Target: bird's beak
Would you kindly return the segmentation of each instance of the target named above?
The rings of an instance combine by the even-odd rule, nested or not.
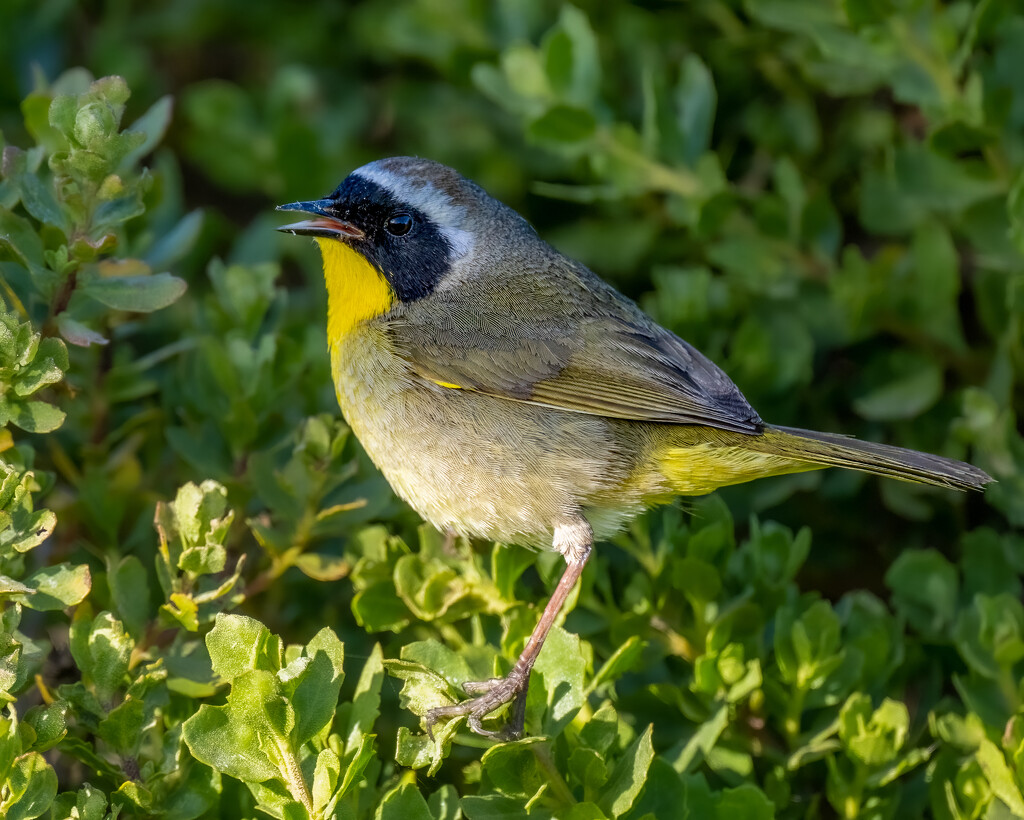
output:
[[[314,215],[314,218],[280,226],[276,230],[293,234],[349,240],[364,238],[364,232],[352,224],[333,215],[335,202],[328,199],[313,201],[303,201],[277,206],[277,211],[296,211]]]

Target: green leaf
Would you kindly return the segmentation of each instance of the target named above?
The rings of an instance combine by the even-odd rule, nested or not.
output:
[[[580,731],[580,741],[585,747],[595,750],[600,756],[605,756],[620,734],[620,725],[619,718],[611,703],[606,702],[593,714]]]
[[[838,668],[842,662],[844,654],[840,647],[840,622],[828,602],[819,600],[812,603],[799,614],[794,606],[781,607],[776,616],[775,637],[774,643],[776,660],[783,680],[802,689],[814,689],[822,687],[828,675]]]
[[[434,820],[426,802],[417,788],[413,784],[405,783],[389,791],[378,806],[374,816],[376,820]]]
[[[134,643],[124,630],[124,625],[108,612],[101,612],[95,618],[90,626],[86,642],[88,653],[86,658],[75,657],[83,671],[90,675],[95,687],[97,697],[102,701],[108,701],[116,690],[121,687],[128,672],[129,662]]]
[[[310,552],[306,552],[297,557],[294,565],[308,577],[321,582],[337,581],[347,576],[351,570],[351,564],[344,558],[336,556]]]
[[[388,660],[383,663],[390,674],[406,681],[401,693],[404,704],[416,714],[424,714],[434,706],[441,705],[437,700],[449,698],[451,690],[460,690],[461,684],[474,678],[465,657],[434,640],[409,643],[401,649],[401,661]]]
[[[263,813],[282,820],[311,820],[310,815],[303,804],[297,800],[281,782],[272,780],[262,783],[245,783],[255,801],[257,808]]]
[[[76,114],[73,129],[73,135],[76,141],[82,146],[89,149],[97,147],[115,132],[117,125],[117,118],[109,106],[99,102],[84,104]]]
[[[740,556],[745,576],[751,583],[772,591],[783,591],[794,579],[809,555],[811,544],[811,534],[809,529],[803,527],[794,538],[791,530],[774,522],[761,523],[756,519],[751,519],[751,539],[742,545]],[[732,531],[731,521],[728,528]]]
[[[182,737],[194,757],[218,771],[248,783],[260,783],[279,776],[279,770],[263,750],[263,738],[255,725],[240,720],[234,711],[225,706],[218,707],[202,704],[197,713],[183,723]]]
[[[959,586],[959,580],[956,568],[936,550],[909,550],[901,553],[892,564],[885,576],[886,585],[893,591],[893,601],[897,612],[907,619],[910,625],[926,636],[938,636],[951,627],[955,615]]]
[[[331,802],[332,797],[336,790],[340,776],[340,761],[335,753],[329,748],[323,750],[317,755],[311,792],[314,810],[326,814],[325,810]]]
[[[21,369],[16,378],[15,385],[15,394],[23,397],[33,394],[43,387],[61,381],[69,365],[67,350],[62,341],[51,338],[45,338],[40,341],[34,357],[30,365]]]
[[[547,776],[541,768],[534,747],[539,744],[549,744],[547,738],[526,738],[512,743],[501,743],[493,746],[486,751],[481,759],[483,775],[487,782],[500,792],[509,796],[527,799],[533,796],[546,782]]]
[[[34,590],[30,587],[7,576],[0,576],[0,595],[8,595],[18,593],[32,593]]]
[[[57,522],[56,516],[51,510],[38,510],[30,512],[16,512],[12,517],[12,531],[4,532],[4,538],[14,551],[24,553],[33,549],[48,539],[53,532]]]
[[[564,146],[579,146],[591,138],[596,130],[596,121],[589,111],[565,105],[557,105],[550,108],[542,115],[530,123],[527,132],[530,138],[539,143],[551,143]]]
[[[62,425],[66,417],[65,412],[50,404],[40,401],[28,401],[16,405],[11,416],[11,420],[15,425],[28,432],[37,433],[46,433],[51,432]]]
[[[0,206],[0,261],[6,256],[19,262],[26,268],[46,268],[42,241],[29,221]]]
[[[131,698],[124,701],[111,711],[105,719],[101,721],[97,730],[98,736],[111,746],[121,757],[131,757],[135,756],[143,736],[143,730],[146,721],[145,706],[142,701]]]
[[[491,553],[492,578],[502,600],[515,601],[514,585],[525,570],[536,561],[536,552],[523,548],[509,547],[496,543]]]
[[[597,39],[585,14],[574,6],[566,4],[561,7],[558,24],[546,34],[542,47],[546,73],[552,90],[565,102],[581,107],[592,106],[600,81],[600,69]]]
[[[605,663],[594,677],[587,691],[593,691],[605,683],[614,681],[634,668],[647,645],[638,635],[631,635],[615,652]]]
[[[196,209],[186,214],[166,233],[158,239],[146,253],[143,261],[152,269],[167,268],[186,256],[192,249],[199,237],[204,221],[204,214],[202,210]]]
[[[120,179],[108,177],[108,181],[114,179],[114,191],[106,191],[101,187],[98,197],[101,201],[95,212],[93,218],[96,232],[107,231],[102,242],[110,241],[110,248],[116,246],[117,237],[113,232],[121,223],[142,215],[145,211],[145,207],[140,190],[134,190],[123,196],[112,195],[120,189]],[[159,274],[164,277],[170,274]],[[182,282],[182,291],[184,286]]]
[[[372,584],[361,590],[354,596],[351,607],[356,622],[368,632],[398,631],[410,621],[409,607],[396,595],[394,583],[391,579]]]
[[[70,705],[62,701],[57,701],[49,704],[34,707],[25,713],[25,722],[32,727],[36,734],[36,739],[33,745],[33,749],[41,753],[47,751],[62,740],[67,735],[67,717]]]
[[[600,797],[599,804],[604,811],[612,817],[618,817],[630,809],[642,789],[654,755],[652,740],[653,725],[648,725],[647,729],[624,751],[610,777],[608,785]]]
[[[67,232],[67,219],[54,194],[52,184],[47,184],[36,174],[29,171],[20,175],[15,179],[20,190],[21,201],[27,211],[36,219],[43,223],[55,226]]]
[[[162,140],[170,123],[173,110],[173,99],[169,94],[158,100],[126,130],[126,133],[142,134],[144,139],[123,161],[123,166],[130,166],[152,151],[155,146]]]
[[[282,681],[284,695],[288,697],[295,712],[295,724],[291,732],[291,743],[297,748],[317,734],[332,722],[338,703],[338,699],[344,676],[343,667],[344,647],[332,629],[325,627],[305,646],[301,657],[280,671],[279,677]]]
[[[468,820],[519,820],[525,816],[523,801],[517,798],[512,798],[498,794],[490,794],[485,796],[473,795],[462,797],[461,806]]]
[[[850,757],[869,767],[876,767],[892,763],[905,744],[909,727],[909,715],[905,704],[886,698],[877,710],[872,710],[871,698],[862,693],[855,693],[848,698],[840,713],[839,724],[839,737]]]
[[[52,95],[45,92],[37,91],[28,95],[22,102],[21,108],[24,119],[26,131],[42,146],[51,153],[62,150],[66,150],[67,146],[60,133],[53,129],[48,120],[48,116]],[[4,145],[0,136],[0,148]]]
[[[241,616],[220,614],[206,641],[214,670],[232,683],[225,706],[204,706],[183,724],[183,738],[194,756],[216,770],[247,782],[263,809],[274,813],[305,812],[300,806],[309,799],[306,778],[313,773],[300,768],[299,751],[304,744],[329,726],[334,717],[342,679],[343,647],[332,630],[324,627],[305,647],[288,647],[288,664],[281,669],[281,640],[252,619]],[[330,803],[340,797],[367,764],[372,752],[372,737],[364,737],[347,768],[342,786],[334,789],[342,767],[336,756],[323,758],[317,788],[318,798]]]
[[[150,592],[147,573],[139,559],[133,555],[127,555],[117,559],[111,557],[108,564],[107,579],[115,609],[131,635],[137,640],[141,638],[150,616]]]
[[[70,805],[59,815],[55,804],[53,816],[55,820],[60,817],[70,820],[113,820],[112,815],[108,813],[108,798],[101,790],[85,783],[77,792],[65,793],[58,798],[58,802],[63,798],[70,798]]]
[[[25,597],[23,601],[29,608],[40,611],[60,610],[80,603],[88,594],[91,588],[91,575],[87,565],[74,566],[66,563],[38,570],[26,579],[25,583],[34,590],[33,594]]]
[[[868,390],[854,399],[853,407],[859,415],[870,420],[892,420],[914,418],[935,404],[941,394],[943,386],[942,368],[930,357],[910,351],[897,350],[885,355],[883,367],[876,370],[869,369],[867,378],[875,382]]]
[[[207,480],[198,485],[192,482],[182,485],[177,491],[175,501],[169,505],[174,530],[181,540],[183,548],[200,544],[223,543],[233,519],[233,512],[227,508],[227,491],[224,486],[213,480]],[[176,553],[175,562],[180,558],[180,553]]]
[[[1007,212],[1009,217],[1010,227],[1009,234],[1020,253],[1024,254],[1024,171],[1020,171],[1017,176],[1007,198]]]
[[[187,287],[185,281],[168,273],[159,273],[150,275],[112,276],[92,279],[81,286],[80,291],[84,294],[109,307],[120,310],[138,312],[150,312],[166,307],[174,302],[183,295]]]
[[[223,571],[227,560],[227,552],[221,544],[205,544],[185,548],[182,552],[177,563],[178,568],[185,572],[195,575],[215,574]]]
[[[1015,817],[1024,817],[1024,799],[1019,786],[1000,749],[991,741],[985,738],[981,742],[976,754],[977,760],[985,774],[994,794],[1005,803]]]
[[[220,707],[202,706],[198,713],[183,724],[183,738],[194,756],[217,770],[249,783],[258,783],[275,778],[281,781],[293,798],[299,799],[299,791],[306,786],[297,782],[302,776],[297,763],[295,748],[289,744],[288,734],[295,721],[294,710],[285,698],[277,676],[267,671],[257,670],[243,673],[233,679],[226,706]]]
[[[570,809],[563,816],[565,820],[606,820],[607,817],[596,804],[589,802],[573,804]]]
[[[553,736],[558,734],[573,718],[584,703],[584,676],[587,662],[582,652],[580,638],[557,626],[550,632],[541,650],[533,670],[534,682],[528,692],[528,715],[540,708],[544,708],[542,725],[544,734]]]
[[[677,123],[682,140],[680,159],[687,164],[693,166],[701,155],[709,148],[717,101],[717,95],[712,75],[705,63],[694,52],[685,56],[682,63],[679,81],[674,94]]]
[[[909,142],[895,148],[891,164],[883,171],[870,171],[865,174],[861,191],[860,220],[869,231],[885,236],[903,233],[924,221],[931,214],[956,215],[978,202],[1000,193],[1001,184],[988,172],[968,163],[957,162],[937,154],[921,143]]]
[[[990,596],[980,594],[975,596],[970,607],[961,610],[954,629],[953,638],[962,656],[971,668],[985,677],[997,680],[1006,675],[1012,675],[1011,671],[1017,662],[1024,658],[1024,608],[1019,599],[1009,594]]]
[[[345,748],[350,748],[357,744],[362,735],[371,733],[376,720],[379,715],[380,701],[380,693],[384,677],[383,655],[380,644],[375,644],[363,667],[350,704],[342,707],[345,720],[343,724],[346,733]]]
[[[703,611],[708,602],[713,601],[719,597],[722,584],[720,576],[716,568],[707,562],[695,557],[687,555],[674,565],[674,582],[679,589],[690,601],[695,611],[703,615]]]
[[[724,789],[715,799],[715,810],[714,817],[718,820],[734,820],[734,818],[744,818],[744,820],[775,820],[775,808],[772,802],[757,786],[750,784],[744,784],[735,788]]]
[[[683,745],[672,764],[676,772],[683,773],[693,771],[714,748],[729,722],[729,710],[727,704],[722,703],[711,716],[701,724],[693,734]]]
[[[275,672],[281,667],[280,640],[274,636],[260,622],[246,616],[220,613],[216,616],[215,627],[206,635],[206,644],[215,673],[227,682],[246,672],[258,669]]]
[[[336,793],[338,797],[348,794],[363,778],[365,770],[374,758],[375,746],[375,735],[364,735],[355,747],[347,747],[344,762],[348,764]]]
[[[462,817],[457,790],[450,784],[445,784],[435,791],[428,800],[428,805],[434,820],[458,820]]]
[[[710,807],[703,813],[697,811],[688,798],[688,792],[683,779],[663,757],[657,756],[653,759],[647,774],[644,789],[634,805],[629,817],[666,818],[676,816],[691,818],[706,817],[710,816]]]
[[[5,784],[6,797],[0,792],[0,808],[6,820],[30,820],[39,816],[48,809],[56,795],[58,782],[55,771],[38,752],[30,752],[15,759]]]
[[[56,319],[58,329],[62,337],[71,344],[82,347],[87,347],[92,344],[98,344],[103,345],[108,343],[108,339],[75,319],[66,311],[59,314]]]
[[[398,729],[396,746],[395,759],[399,765],[412,769],[421,769],[431,764],[436,755],[436,744],[423,734],[413,734],[408,727],[403,726]]]

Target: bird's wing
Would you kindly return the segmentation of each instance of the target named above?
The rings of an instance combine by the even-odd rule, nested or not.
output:
[[[477,391],[493,396],[594,415],[627,420],[704,425],[750,434],[762,430],[760,418],[726,374],[688,343],[654,323],[635,305],[595,278],[591,281],[560,283],[549,286],[531,284],[526,292],[512,285],[482,293],[475,288],[471,299],[458,288],[432,294],[429,307],[413,305],[385,322],[395,346],[418,376],[439,386]]]

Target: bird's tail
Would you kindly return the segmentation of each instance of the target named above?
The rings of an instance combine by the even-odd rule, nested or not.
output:
[[[981,469],[957,460],[888,445],[854,439],[843,435],[818,432],[795,428],[768,426],[762,435],[749,437],[745,445],[756,452],[821,466],[838,466],[902,480],[962,490],[979,490],[994,480]]]

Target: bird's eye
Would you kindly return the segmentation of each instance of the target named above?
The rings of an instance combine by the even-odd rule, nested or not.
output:
[[[398,213],[391,216],[387,221],[385,225],[387,231],[394,236],[402,236],[408,233],[413,226],[413,217],[407,213]]]

